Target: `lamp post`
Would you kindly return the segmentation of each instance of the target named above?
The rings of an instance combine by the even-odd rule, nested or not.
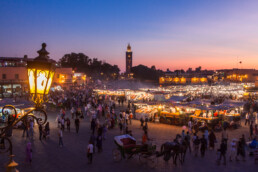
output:
[[[47,101],[47,95],[49,91],[53,78],[55,70],[55,66],[51,61],[48,56],[49,53],[46,50],[46,44],[43,42],[41,50],[37,51],[39,55],[38,57],[31,61],[28,61],[27,64],[29,84],[30,93],[35,104],[35,108],[29,108],[28,111],[18,118],[17,111],[15,107],[11,105],[5,105],[2,109],[2,113],[5,120],[0,121],[0,153],[4,153],[9,152],[10,154],[10,160],[6,167],[6,172],[19,172],[15,167],[19,165],[13,159],[13,149],[12,142],[6,134],[19,122],[24,120],[28,117],[35,119],[38,125],[44,125],[47,121],[47,115],[45,111],[42,106],[42,102],[43,103]],[[42,114],[38,116],[39,112]],[[9,108],[9,112],[7,111]],[[6,143],[8,143],[6,147]]]

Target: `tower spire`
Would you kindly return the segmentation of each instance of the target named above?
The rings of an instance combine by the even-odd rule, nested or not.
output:
[[[131,52],[131,48],[130,43],[128,43],[127,50],[129,52]]]

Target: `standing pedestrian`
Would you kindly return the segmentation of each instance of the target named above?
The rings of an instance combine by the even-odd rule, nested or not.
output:
[[[213,131],[211,131],[208,137],[209,139],[209,148],[212,150],[214,150],[216,139],[216,137]]]
[[[90,141],[87,148],[87,150],[88,164],[92,164],[93,154],[93,145]]]
[[[193,121],[189,120],[188,125],[188,130],[191,134],[192,132],[192,122]]]
[[[131,125],[132,125],[132,121],[133,115],[131,111],[129,116],[130,124]]]
[[[43,128],[42,130],[42,126],[43,125],[39,124],[39,140],[41,141],[42,136],[42,132]]]
[[[47,122],[45,126],[46,137],[47,136],[51,135],[50,134],[50,131],[49,122]]]
[[[140,120],[141,126],[142,127],[143,127],[144,121],[142,116]]]
[[[200,150],[202,158],[203,156],[204,158],[206,147],[207,149],[207,141],[204,134],[203,136],[200,140],[201,144]]]
[[[23,133],[22,137],[24,137],[26,132],[26,136],[28,138],[29,137],[28,126],[27,118],[26,117],[24,121],[23,119],[22,127],[23,125]]]
[[[72,107],[70,113],[71,111],[72,119],[74,119],[75,111],[74,107]]]
[[[193,137],[194,141],[193,139],[194,147],[195,156],[198,156],[199,147],[200,141],[198,137],[198,135],[197,137],[195,133],[194,139]]]
[[[250,116],[249,112],[247,112],[245,118],[245,125],[248,124],[249,126],[250,123],[250,119],[249,121]]]
[[[32,143],[28,142],[26,148],[26,162],[29,162],[31,165],[32,159],[32,149],[31,144]]]
[[[189,133],[189,131],[187,131],[187,133],[185,137],[185,140],[187,144],[188,149],[189,147],[189,151],[191,154],[191,137]]]
[[[95,153],[95,144],[96,138],[94,134],[91,134],[90,140],[89,141],[93,146],[93,153]]]
[[[95,133],[96,123],[95,124],[95,119],[93,118],[91,122],[91,128],[93,135]]]
[[[99,134],[97,137],[96,145],[98,149],[98,152],[102,152],[102,135]]]
[[[223,164],[226,165],[226,159],[227,145],[227,141],[224,139],[223,139],[221,144],[220,147],[220,156],[218,161],[218,165],[220,165],[220,162],[223,156],[224,162]]]
[[[208,143],[209,139],[208,137],[209,135],[208,129],[205,129],[204,134],[206,141],[206,145],[207,147],[205,148],[208,148],[208,145],[209,141]]]
[[[76,132],[78,135],[79,129],[80,121],[78,117],[76,117],[75,122]]]
[[[181,135],[183,141],[185,138],[185,130],[182,130],[182,134]]]
[[[255,124],[258,125],[258,112],[254,112],[253,115],[254,113],[255,120]]]
[[[222,134],[222,139],[220,140],[228,140],[228,134],[225,127],[224,129],[223,127]]]
[[[243,161],[245,161],[245,155],[246,143],[244,134],[243,134],[241,139],[240,137],[237,147],[237,161],[238,159],[239,154],[241,156]]]
[[[62,131],[64,131],[65,125],[65,120],[63,116],[61,119],[61,127]]]
[[[236,141],[238,141],[236,139],[232,139],[232,141],[230,145],[230,152],[229,161],[232,161],[232,158],[236,158],[234,159],[237,160],[237,154],[236,153],[237,149],[237,145]]]
[[[70,120],[67,116],[66,122],[67,126],[67,130],[70,132]]]
[[[119,120],[119,125],[120,133],[122,133],[123,127],[122,123],[122,119]]]
[[[63,133],[61,129],[60,128],[58,133],[59,139],[59,146],[62,147],[63,147]]]
[[[126,111],[125,115],[125,119],[126,125],[128,125],[129,117],[129,115]]]
[[[106,138],[107,128],[105,124],[104,124],[102,128],[103,135],[103,139],[106,140]]]
[[[253,125],[253,121],[252,121],[249,128],[250,138],[251,141],[253,138],[253,133],[254,129]]]
[[[30,125],[29,132],[30,134],[29,135],[32,140],[33,138],[34,130],[33,132],[34,123],[32,119],[30,121]]]

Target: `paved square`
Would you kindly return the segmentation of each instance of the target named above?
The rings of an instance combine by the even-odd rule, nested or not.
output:
[[[75,134],[75,128],[73,120],[71,123],[71,132],[65,131],[63,137],[64,147],[60,148],[58,145],[58,129],[55,120],[57,113],[49,112],[48,116],[50,124],[50,129],[51,137],[46,141],[39,141],[38,136],[38,125],[34,127],[35,134],[32,142],[33,150],[32,164],[31,165],[25,162],[25,153],[26,143],[30,140],[22,137],[22,130],[16,129],[14,130],[12,138],[15,156],[14,160],[19,163],[18,170],[26,172],[56,172],[60,171],[65,172],[72,172],[97,171],[101,172],[114,171],[124,171],[133,172],[152,171],[181,171],[185,172],[190,171],[206,172],[229,171],[239,172],[246,171],[256,171],[258,166],[254,164],[254,158],[247,155],[246,162],[228,162],[226,166],[217,166],[215,161],[216,159],[216,152],[208,150],[204,158],[199,157],[195,157],[188,152],[186,156],[185,163],[182,165],[174,166],[171,159],[169,163],[165,163],[162,157],[158,158],[156,168],[152,169],[145,164],[140,164],[138,158],[138,157],[128,160],[122,160],[119,162],[113,162],[112,151],[116,146],[113,139],[115,135],[120,135],[120,130],[116,127],[115,129],[107,131],[107,140],[103,141],[103,153],[95,153],[93,157],[93,164],[89,165],[87,162],[86,150],[91,133],[89,119],[87,118],[81,121],[79,134]],[[177,133],[181,133],[181,127],[174,126],[170,125],[149,123],[149,137],[155,139],[153,142],[157,145],[157,150],[160,150],[160,145],[167,141],[172,141]],[[143,133],[139,121],[133,120],[133,124],[129,125],[129,129],[133,131],[133,135],[139,142]],[[241,134],[246,134],[248,137],[248,127],[243,126],[243,127],[237,130],[229,131],[230,140],[233,138],[239,138]],[[0,161],[0,171],[5,171],[3,164],[7,162],[8,158],[7,154],[1,154]],[[221,137],[221,133],[217,133],[217,137],[219,141]],[[216,146],[219,147],[220,140]],[[66,115],[70,116],[69,111]]]

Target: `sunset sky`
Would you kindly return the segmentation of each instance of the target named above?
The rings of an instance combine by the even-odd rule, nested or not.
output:
[[[148,66],[155,65],[157,68],[165,70],[168,68],[171,70],[193,68],[200,66],[204,69],[247,68],[258,68],[258,0],[46,0],[42,1],[22,0],[0,0],[0,57],[21,57],[26,54],[31,58],[37,56],[36,51],[40,49],[43,42],[47,43],[47,49],[50,53],[50,57],[57,60],[67,53],[75,52],[77,53],[81,52],[92,58],[95,57],[110,63],[119,65],[121,71],[125,71],[125,53],[128,42],[131,44],[133,53],[133,65],[143,64]],[[243,62],[240,66],[239,61]]]

